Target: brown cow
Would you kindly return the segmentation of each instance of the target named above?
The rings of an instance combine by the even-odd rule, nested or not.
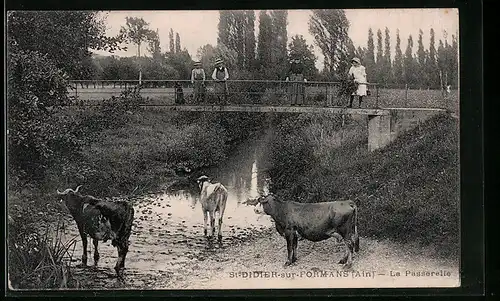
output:
[[[359,237],[357,231],[357,205],[352,201],[341,201],[314,203],[310,203],[286,202],[277,200],[273,193],[256,199],[247,200],[245,203],[249,205],[258,205],[263,207],[261,211],[257,206],[255,210],[257,213],[270,215],[274,220],[278,233],[286,239],[287,243],[288,256],[285,265],[286,267],[296,261],[296,253],[299,235],[303,238],[314,242],[321,241],[335,236],[338,241],[343,240],[347,247],[347,251],[345,255],[339,262],[339,264],[345,264],[344,268],[350,268],[352,265],[352,260],[353,252],[359,252]]]

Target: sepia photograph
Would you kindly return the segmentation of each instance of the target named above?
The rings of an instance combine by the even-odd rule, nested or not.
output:
[[[7,287],[12,291],[67,290],[203,290],[365,288],[452,288],[461,287],[459,15],[458,8],[371,9],[56,11],[6,11],[6,276]]]

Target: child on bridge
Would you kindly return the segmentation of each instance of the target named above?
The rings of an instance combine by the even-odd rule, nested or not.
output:
[[[348,75],[355,80],[353,81],[357,86],[357,90],[351,94],[349,108],[352,108],[352,104],[354,99],[354,96],[357,95],[359,100],[359,107],[361,107],[363,96],[367,96],[367,84],[366,71],[365,67],[361,65],[359,58],[356,57],[351,60],[352,65],[349,70]]]
[[[218,98],[219,102],[220,103],[225,104],[223,105],[228,104],[227,97],[228,90],[226,81],[229,77],[228,71],[227,68],[223,65],[224,61],[220,58],[216,60],[216,67],[213,72],[212,77],[212,78],[215,82],[215,92]]]
[[[199,103],[204,100],[205,94],[205,82],[206,78],[204,69],[202,67],[201,62],[198,61],[194,63],[194,69],[192,70],[191,77],[191,82],[194,86],[193,85],[194,95],[194,99],[195,103]]]

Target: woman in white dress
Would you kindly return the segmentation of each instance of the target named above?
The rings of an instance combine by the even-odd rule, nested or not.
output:
[[[358,95],[359,103],[359,107],[361,107],[363,96],[367,95],[367,84],[366,71],[365,67],[360,64],[360,59],[355,57],[351,61],[352,65],[350,68],[348,73],[350,77],[354,79],[354,82],[357,86],[357,90],[351,94],[349,108],[351,108],[354,100],[354,96]]]

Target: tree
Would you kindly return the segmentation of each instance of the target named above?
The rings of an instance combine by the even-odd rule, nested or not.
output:
[[[325,66],[330,76],[337,78],[342,77],[346,72],[344,64],[341,60],[349,55],[347,51],[353,47],[348,46],[353,43],[348,36],[349,22],[343,10],[333,9],[317,9],[312,11],[312,15],[309,21],[309,31],[314,36],[316,44],[321,50],[325,58]]]
[[[382,37],[382,33],[380,29],[378,29],[377,32],[377,52],[375,68],[376,80],[379,81],[383,81],[383,54]]]
[[[403,67],[403,57],[401,47],[401,42],[400,38],[399,29],[397,30],[396,39],[396,44],[395,57],[393,66],[394,74],[394,79],[397,84],[401,84],[403,81],[403,74],[404,76]]]
[[[163,59],[163,57],[161,51],[159,35],[158,28],[157,31],[152,31],[149,33],[148,40],[149,44],[148,46],[148,50],[152,55],[153,60],[158,63],[162,63]]]
[[[181,46],[180,37],[179,33],[176,33],[175,40],[175,53],[180,53],[181,51]]]
[[[371,28],[369,28],[368,34],[367,49],[365,57],[365,64],[367,75],[367,77],[373,81],[374,78],[376,78],[375,74],[376,70],[375,65],[375,49],[373,37],[373,32]]]
[[[306,41],[302,35],[293,36],[289,45],[289,58],[290,60],[295,56],[299,57],[302,61],[304,66],[304,76],[309,79],[317,77],[318,71],[315,65],[317,59],[314,53],[314,49],[313,45],[308,45]]]
[[[267,68],[271,63],[271,56],[273,35],[272,30],[272,20],[265,10],[262,10],[259,15],[259,29],[257,49],[257,55],[258,65],[261,72],[261,76],[265,78],[267,75]]]
[[[439,82],[441,89],[446,84],[445,79],[445,75],[447,72],[446,68],[447,62],[447,53],[442,40],[440,39],[439,41],[437,62],[439,71]]]
[[[65,71],[72,79],[89,79],[90,74],[88,69],[89,65],[83,61],[91,55],[91,49],[112,52],[126,47],[119,47],[124,38],[120,35],[113,37],[105,36],[105,16],[95,12],[59,11],[42,12],[30,11],[17,11],[8,13],[7,34],[23,51],[35,51],[47,55],[48,59],[54,63],[56,67]]]
[[[89,60],[92,49],[115,50],[119,45],[119,38],[105,37],[105,26],[97,13],[64,11],[50,12],[33,12],[18,11],[7,13],[7,83],[9,168],[8,168],[10,184],[14,181],[28,182],[42,184],[46,178],[45,173],[49,166],[64,166],[67,159],[78,155],[82,142],[74,130],[75,124],[72,120],[59,116],[60,109],[72,102],[68,95],[68,76],[78,76],[82,62]]]
[[[220,12],[218,28],[218,44],[222,44],[237,53],[237,59],[236,63],[239,70],[249,70],[254,65],[255,51],[255,39],[254,26],[255,16],[253,11],[234,11],[226,10]]]
[[[428,81],[426,72],[426,54],[425,49],[423,45],[423,31],[419,30],[418,46],[417,55],[417,66],[416,66],[419,85],[425,85]]]
[[[437,64],[437,55],[435,45],[435,34],[434,29],[431,28],[430,33],[430,43],[429,50],[426,62],[426,72],[428,80],[427,85],[429,87],[430,87],[434,88],[439,86],[439,70]]]
[[[137,45],[137,55],[138,61],[140,62],[139,58],[141,57],[141,44],[149,40],[152,35],[151,31],[149,28],[149,24],[143,18],[131,17],[126,17],[126,25],[121,27],[120,34],[124,36],[127,41]],[[141,84],[142,80],[142,69],[139,63],[139,85]]]
[[[215,62],[217,58],[222,58],[225,62],[225,64],[231,73],[230,72],[231,79],[238,76],[234,74],[236,70],[234,67],[236,66],[237,56],[236,52],[230,49],[223,44],[218,44],[216,48],[210,44],[206,44],[198,49],[197,54],[201,62],[207,76],[211,78],[212,73],[215,67]]]
[[[174,35],[173,30],[171,27],[169,34],[169,47],[170,53],[174,53],[175,52],[175,48]]]
[[[166,56],[166,63],[175,69],[180,79],[190,79],[193,61],[190,55],[186,49],[175,53],[168,53]]]
[[[246,69],[251,70],[255,69],[256,49],[255,26],[255,13],[253,10],[245,11],[245,55]]]
[[[287,22],[288,12],[285,10],[272,10],[270,13],[272,34],[273,38],[271,41],[271,76],[273,78],[284,78],[287,66],[287,56],[288,58],[287,49],[287,28],[288,20]]]
[[[416,65],[415,58],[414,60],[413,53],[413,39],[411,35],[409,35],[404,61],[404,73],[405,83],[412,85],[413,85],[417,84]]]
[[[388,28],[386,26],[385,31],[385,39],[384,37],[385,44],[383,60],[382,71],[382,81],[386,84],[392,83],[393,81],[393,73],[391,59],[390,37],[390,32]]]

